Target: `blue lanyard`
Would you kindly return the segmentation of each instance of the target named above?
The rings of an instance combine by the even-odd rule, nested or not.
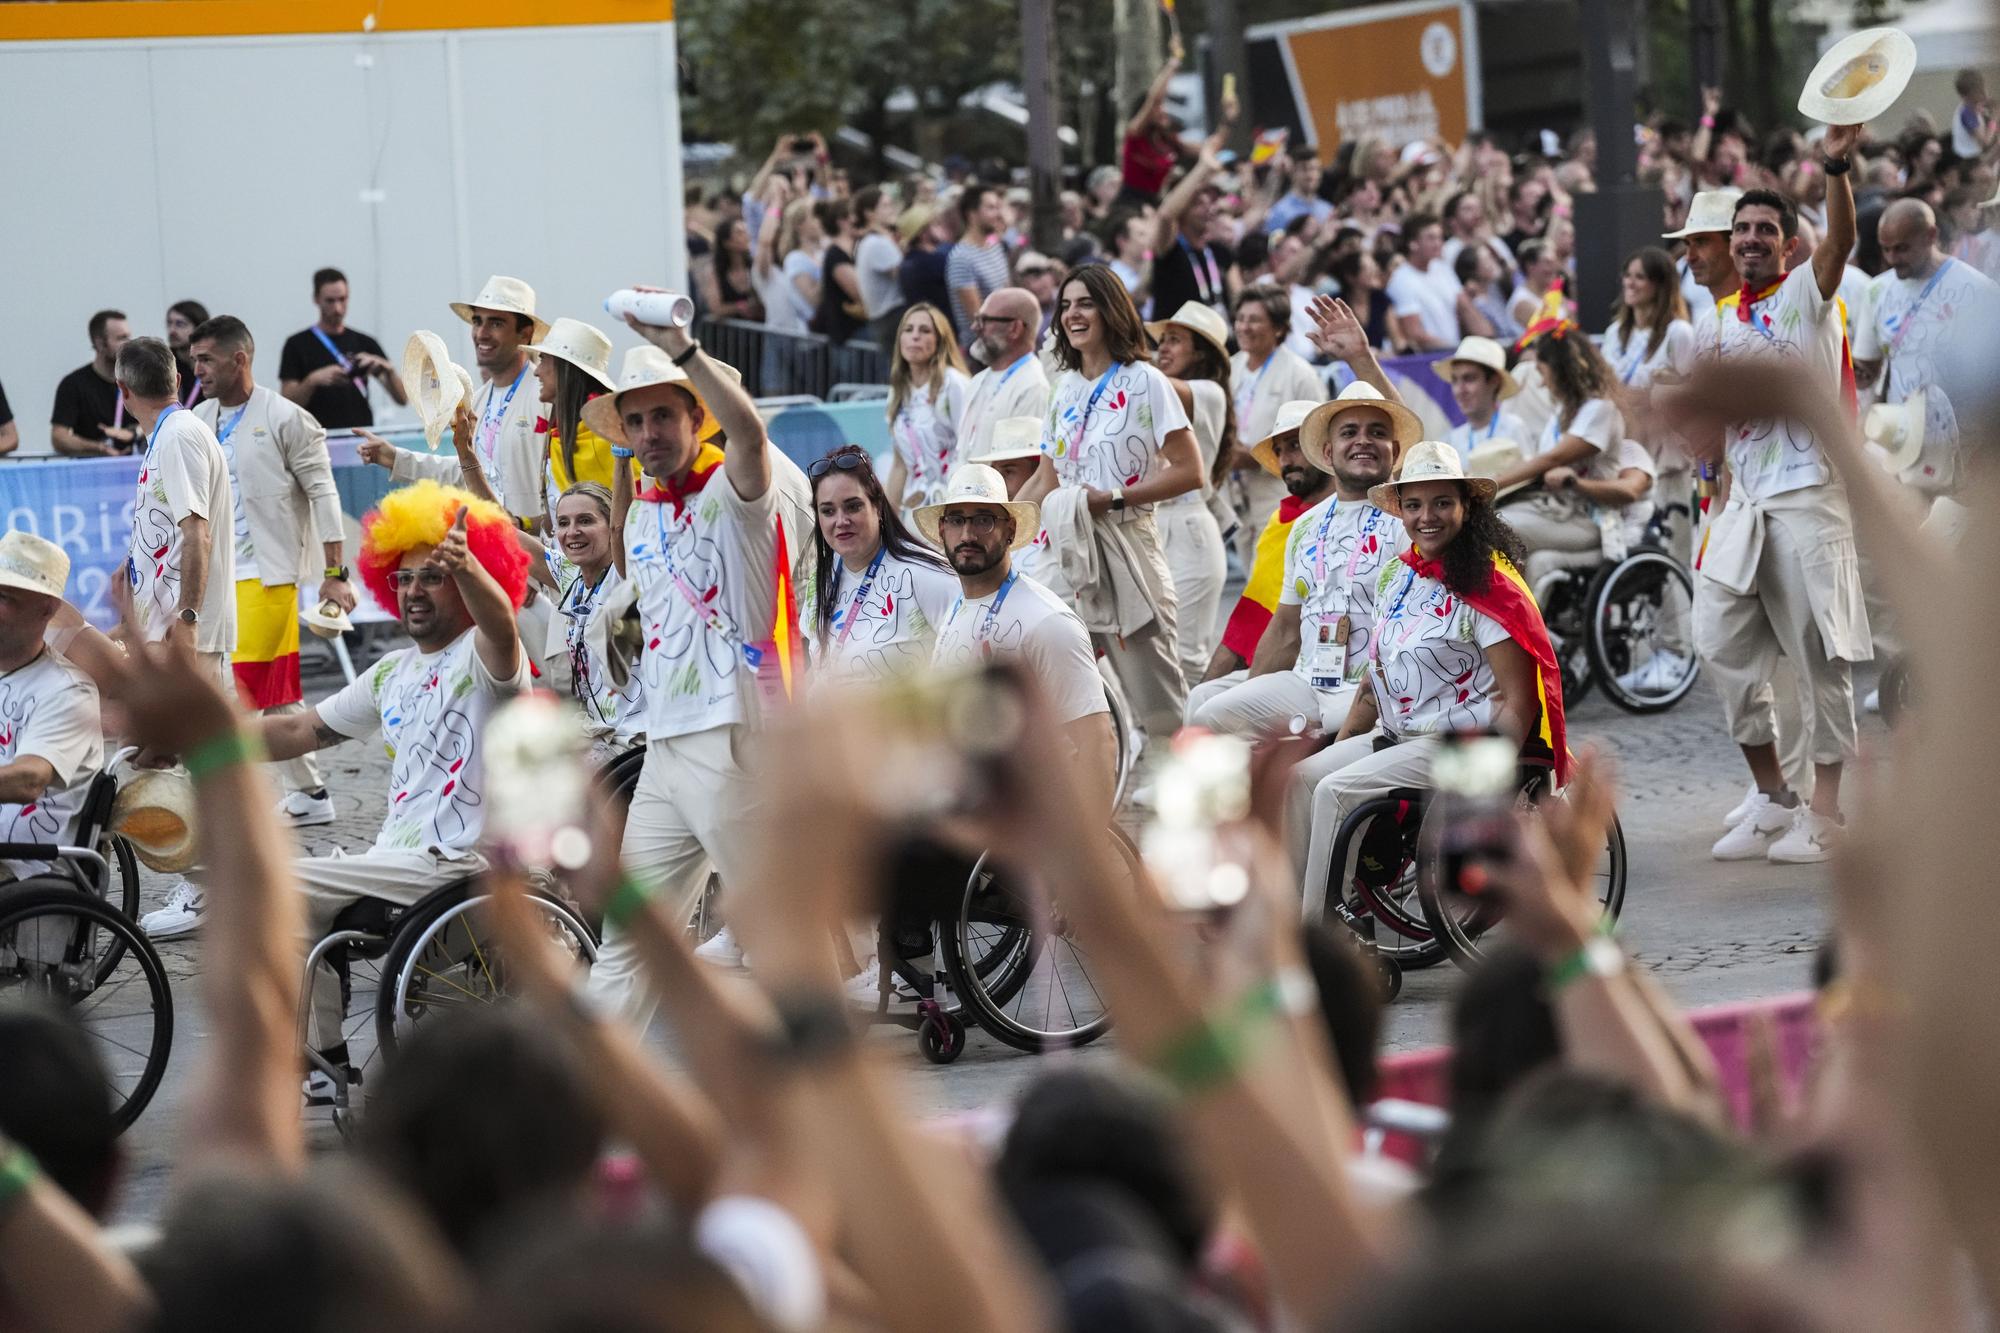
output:
[[[885,559],[887,548],[885,543],[875,555],[846,610],[836,614],[835,618],[839,623],[839,634],[835,647],[844,645],[856,621],[860,616],[865,600],[872,588],[873,583]]]
[[[1114,374],[1123,367],[1122,363],[1113,361],[1096,383],[1083,410],[1072,447],[1072,457],[1080,461],[1084,439],[1087,432],[1088,422],[1096,404]]]
[[[1621,383],[1630,384],[1633,377],[1642,366],[1651,350],[1651,332],[1646,332],[1646,341],[1627,357],[1619,372]]]
[[[220,426],[217,432],[218,443],[226,447],[250,404],[247,399],[237,410],[226,425]],[[218,404],[218,420],[220,407]]]
[[[529,369],[525,363],[500,403],[497,413],[482,412],[481,426],[483,435],[496,434],[499,424],[503,421],[513,398]],[[491,403],[490,384],[489,386],[489,408]]]
[[[1032,354],[1023,354],[1016,362],[1005,371],[1000,374],[996,385],[1002,386],[1032,358]]]
[[[1253,403],[1262,379],[1269,369],[1276,356],[1275,348],[1259,368],[1240,397],[1237,405],[1239,415],[1247,415],[1249,406]]]
[[[1938,283],[1956,260],[1948,256],[1923,288],[1909,309],[1891,321],[1885,321],[1892,336],[1891,352],[1899,346],[1905,331],[1913,321]]]
[[[153,431],[148,435],[145,457],[149,468],[157,439],[162,428],[172,414],[177,411],[184,410],[178,402],[169,404],[156,419]]]
[[[991,634],[993,626],[1010,591],[1019,577],[1018,571],[1011,570],[997,592],[993,600],[987,607],[980,623],[974,634],[974,641],[984,649]],[[947,624],[954,623],[964,604],[964,595],[960,592],[947,619]]]
[[[311,331],[343,371],[352,374],[353,368],[351,360],[342,352],[318,324],[313,324]]]
[[[665,520],[666,503],[655,503],[661,562],[665,567],[668,580],[705,627],[719,636],[738,653],[746,666],[754,673],[760,670],[763,659],[763,650],[745,641],[737,629],[717,607],[707,605],[678,568]],[[694,507],[688,504],[676,524],[675,533],[691,529],[694,518]]]

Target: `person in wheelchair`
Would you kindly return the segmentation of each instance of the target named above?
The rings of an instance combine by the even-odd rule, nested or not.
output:
[[[478,875],[487,864],[477,850],[486,808],[481,742],[486,720],[504,700],[528,686],[530,673],[514,616],[525,595],[528,559],[504,510],[460,490],[424,480],[389,494],[365,521],[359,567],[366,587],[385,608],[393,607],[414,645],[393,651],[335,695],[305,713],[256,719],[250,733],[273,759],[286,759],[380,731],[391,758],[387,814],[374,846],[359,854],[298,858],[292,867],[307,900],[306,927],[313,941],[323,935],[343,908],[364,897],[411,905],[439,887]],[[332,1063],[343,1064],[340,987],[332,970],[315,973],[315,1046]],[[184,880],[166,907],[142,920],[149,935],[184,934],[197,927],[206,905],[202,889]]]
[[[70,843],[90,785],[104,763],[98,692],[93,681],[54,645],[68,642],[64,620],[80,626],[80,618],[63,600],[71,561],[61,547],[17,528],[0,537],[0,842],[55,844]],[[22,879],[51,869],[47,862],[0,861],[0,880]]]
[[[1346,816],[1364,801],[1394,789],[1428,787],[1431,761],[1447,733],[1489,729],[1522,739],[1523,756],[1551,762],[1559,787],[1568,773],[1560,674],[1548,633],[1519,570],[1522,541],[1494,509],[1495,481],[1468,477],[1453,446],[1430,440],[1411,448],[1396,480],[1372,487],[1369,498],[1379,509],[1401,516],[1412,545],[1382,571],[1375,591],[1375,631],[1361,685],[1333,746],[1326,751],[1310,796],[1310,837],[1303,883],[1326,882],[1333,843]]]
[[[1644,540],[1656,508],[1653,496],[1657,465],[1648,450],[1635,439],[1620,440],[1609,456],[1615,461],[1616,473],[1605,477],[1601,471],[1558,465],[1542,475],[1543,488],[1559,497],[1572,497],[1593,512],[1599,536],[1596,558],[1605,562],[1617,562]],[[1576,567],[1568,552],[1552,550],[1530,550],[1523,572],[1530,589],[1537,589],[1550,572],[1558,568]]]

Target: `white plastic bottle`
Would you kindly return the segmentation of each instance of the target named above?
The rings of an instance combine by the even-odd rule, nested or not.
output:
[[[695,309],[692,300],[684,295],[666,292],[642,292],[629,287],[612,293],[604,302],[604,310],[620,318],[630,315],[641,323],[656,327],[686,328],[692,323]]]

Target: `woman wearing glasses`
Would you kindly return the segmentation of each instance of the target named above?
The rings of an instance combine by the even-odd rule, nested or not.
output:
[[[941,557],[912,534],[895,511],[864,450],[849,444],[814,462],[808,470],[816,519],[814,573],[800,600],[801,633],[812,669],[823,679],[874,681],[904,674],[929,664],[938,627],[959,591],[956,578]]]
[[[912,306],[903,316],[892,349],[888,419],[895,457],[886,489],[900,511],[933,502],[959,462],[958,433],[971,383],[945,314],[927,302]]]

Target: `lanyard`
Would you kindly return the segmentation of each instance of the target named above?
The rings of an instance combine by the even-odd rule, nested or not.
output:
[[[343,371],[347,372],[352,380],[357,391],[362,391],[364,381],[356,372],[351,361],[316,322],[310,330],[315,336]]]
[[[1399,620],[1403,605],[1417,578],[1417,571],[1411,567],[1396,598],[1387,615],[1378,625],[1377,631],[1370,644],[1370,661],[1379,665],[1381,643],[1387,636],[1386,632],[1389,625]]]
[[[1224,285],[1210,245],[1204,244],[1199,253],[1202,261],[1198,264],[1195,251],[1183,234],[1177,237],[1178,243],[1187,256],[1201,302],[1214,307]]]
[[[172,414],[177,411],[184,410],[178,402],[169,404],[157,418],[152,433],[148,436],[145,456],[148,469],[150,466],[154,448],[162,428]]]
[[[1018,571],[1011,570],[985,611],[980,623],[974,633],[974,642],[981,647],[982,655],[990,657],[990,649],[987,645],[995,623],[1009,593],[1019,577]],[[964,604],[964,597],[962,591],[955,601],[946,624],[954,623]]]
[[[1908,310],[1901,315],[1886,321],[1892,336],[1890,348],[1891,353],[1897,350],[1927,299],[1955,260],[1947,257],[1923,288]]]
[[[1651,348],[1651,335],[1649,331],[1646,335],[1646,342],[1641,344],[1624,360],[1619,369],[1620,383],[1629,384],[1643,365]]]
[[[836,647],[844,646],[853,628],[855,622],[859,619],[872,585],[884,561],[887,551],[886,542],[876,553],[846,610],[836,614],[836,620],[840,621],[839,634],[835,642]]]
[[[217,434],[218,443],[226,448],[234,432],[237,428],[249,405],[250,401],[246,400],[229,420],[226,425],[220,425]],[[218,422],[220,415],[220,407],[218,403]]]
[[[1247,418],[1262,379],[1275,359],[1276,353],[1275,348],[1271,355],[1267,356],[1238,398],[1236,405],[1238,418]]]
[[[487,408],[482,410],[480,436],[481,450],[489,464],[495,460],[495,443],[500,425],[504,420],[509,406],[528,370],[525,363],[500,403],[497,413],[491,410],[493,384],[489,383],[488,390]]]
[[[586,588],[580,571],[571,586],[561,610],[568,620],[566,639],[573,676],[573,691],[576,698],[594,713],[599,721],[608,724],[614,721],[598,704],[588,646],[588,622],[599,594],[613,569],[608,565],[593,585]]]
[[[762,666],[763,654],[759,648],[744,641],[740,633],[716,607],[709,605],[678,568],[665,519],[667,505],[659,503],[657,513],[661,559],[669,580],[703,624],[725,641],[754,673]],[[694,509],[688,505],[677,518],[673,534],[677,536],[692,526]]]
[[[1113,375],[1122,368],[1122,364],[1114,360],[1096,383],[1085,405],[1072,440],[1071,455],[1080,465],[1082,446],[1091,414]]]
[[[979,387],[981,392],[977,398],[968,400],[961,434],[968,443],[977,438],[976,420],[985,414],[985,410],[1002,392],[1008,380],[1032,358],[1032,354],[1024,353],[1005,371],[994,377],[990,367],[979,377],[982,382]]]
[[[199,399],[203,385],[202,379],[197,376],[185,398],[182,402],[182,406],[192,408]]]
[[[902,427],[911,451],[911,468],[917,480],[928,488],[933,480],[941,485],[948,477],[952,444],[933,445],[917,430],[910,402],[906,401],[898,415],[898,422]],[[924,400],[931,411],[934,437],[937,421],[937,406],[933,395]],[[932,474],[928,467],[934,455],[938,468],[937,472]]]

